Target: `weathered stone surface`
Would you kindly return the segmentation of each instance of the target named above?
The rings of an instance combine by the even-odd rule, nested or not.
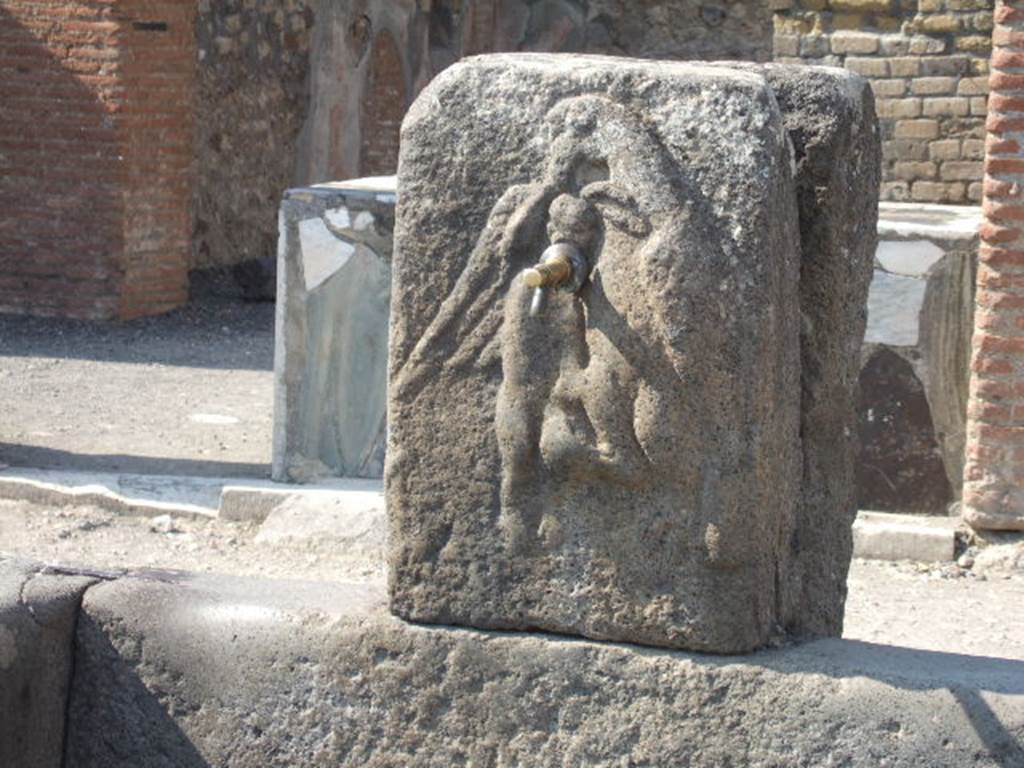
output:
[[[768,65],[744,68],[763,72],[775,92],[795,153],[801,248],[799,302],[802,321],[800,336],[800,433],[803,445],[801,500],[791,542],[794,564],[788,574],[792,586],[786,591],[795,603],[787,613],[788,630],[799,635],[840,635],[847,574],[852,549],[851,526],[856,513],[854,474],[857,372],[865,324],[865,305],[876,243],[880,147],[873,97],[865,79],[834,68]]]
[[[277,768],[419,766],[659,766],[793,768],[841,765],[853,768],[1000,768],[1024,761],[1024,663],[828,640],[741,657],[711,657],[531,634],[509,634],[410,625],[385,614],[383,588],[164,575],[105,583],[87,591],[80,623],[69,722],[67,768]]]
[[[306,481],[320,476],[381,477],[385,445],[385,403],[391,243],[394,209],[394,178],[364,179],[288,191],[281,208],[275,362],[275,410],[272,473],[275,480]]]
[[[960,498],[963,474],[967,403],[980,209],[945,206],[884,203],[878,226],[880,239],[870,291],[868,325],[862,357],[859,429],[861,447],[858,462],[858,499],[861,508],[924,514],[945,514],[949,505]]]
[[[503,628],[535,627],[668,646],[735,652],[757,646],[790,621],[789,545],[799,489],[798,231],[789,147],[772,92],[760,75],[723,68],[585,57],[495,56],[468,60],[439,77],[412,109],[404,127],[397,219],[389,391],[390,436],[386,483],[391,530],[392,608],[407,619]],[[518,274],[561,238],[582,246],[594,271],[579,293],[554,293],[540,317],[528,317],[531,293]]]
[[[79,602],[83,591],[96,580],[87,577],[49,573],[41,565],[6,558],[0,554],[0,765],[15,768],[60,768],[62,764],[65,712],[70,683],[73,637]]]

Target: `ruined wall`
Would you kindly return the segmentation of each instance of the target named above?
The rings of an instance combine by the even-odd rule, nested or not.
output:
[[[59,0],[5,0],[0,13],[0,311],[91,318],[128,317],[164,311],[185,301],[190,233],[188,215],[191,156],[191,80],[193,3],[188,0],[126,0],[120,3]]]
[[[780,60],[842,65],[871,79],[883,132],[883,200],[961,203],[981,201],[982,190],[987,84],[994,0],[775,0],[775,57]]]
[[[311,29],[314,21],[313,0],[199,0],[196,27],[197,62],[195,103],[196,181],[193,195],[194,227],[192,267],[203,268],[274,256],[276,248],[276,212],[282,191],[293,183],[297,140],[306,111]]]

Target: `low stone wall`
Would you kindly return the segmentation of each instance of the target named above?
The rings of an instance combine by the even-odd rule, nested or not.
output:
[[[775,0],[775,60],[844,66],[871,79],[883,135],[883,200],[947,203],[977,202],[981,200],[984,150],[986,105],[994,0]]]
[[[63,644],[21,644],[15,660],[0,646],[0,702],[23,691],[10,685],[18,677],[31,697],[69,703],[42,713],[29,726],[22,716],[0,718],[0,745],[13,744],[4,765],[76,768],[157,766],[243,768],[263,767],[480,765],[485,766],[647,765],[860,766],[988,768],[1020,764],[1024,722],[1024,663],[832,640],[732,657],[689,654],[530,633],[498,633],[409,625],[384,612],[385,588],[379,581],[340,584],[276,581],[166,572],[28,577],[24,568],[0,559],[0,607],[20,602],[21,590],[41,578],[73,595],[98,578],[62,615],[76,627]],[[26,751],[47,741],[58,748],[63,733],[66,747],[43,754]],[[0,633],[22,630],[0,608]],[[57,676],[33,674],[36,669],[65,670]]]
[[[0,765],[12,768],[60,768],[63,764],[65,718],[70,688],[75,630],[82,594],[97,579],[91,575],[61,573],[37,563],[7,559],[0,553],[0,715]]]

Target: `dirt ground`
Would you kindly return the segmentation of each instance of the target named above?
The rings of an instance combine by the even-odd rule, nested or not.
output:
[[[243,302],[231,278],[215,273],[194,273],[192,303],[164,316],[125,322],[89,322],[0,315],[0,463],[25,467],[160,474],[235,476],[269,476],[272,426],[274,304]]]
[[[349,552],[332,539],[264,542],[258,524],[210,520],[127,517],[86,506],[54,509],[23,502],[0,500],[0,550],[44,562],[112,569],[142,567],[323,580],[381,577],[383,573],[380,548]],[[963,569],[953,565],[894,564],[855,560],[850,572],[845,637],[868,642],[951,653],[1024,660],[1024,568]]]

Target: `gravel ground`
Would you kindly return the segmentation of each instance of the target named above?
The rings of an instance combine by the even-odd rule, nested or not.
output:
[[[320,580],[345,580],[383,575],[383,553],[379,548],[349,553],[331,538],[261,541],[259,524],[209,519],[122,516],[93,506],[46,507],[28,502],[0,499],[0,551],[47,563],[100,569],[145,568],[184,570],[225,574]]]
[[[243,302],[231,279],[210,272],[194,279],[194,300],[184,308],[162,316],[127,322],[92,322],[0,315],[0,400],[5,403],[0,423],[0,462],[15,466],[160,474],[251,476],[268,476],[271,449],[274,304]]]
[[[262,542],[258,525],[217,520],[155,519],[121,516],[89,506],[53,509],[24,502],[0,500],[0,550],[45,562],[107,568],[143,567],[320,580],[343,580],[383,576],[380,548],[357,552],[347,551],[332,539]],[[952,565],[895,564],[855,560],[850,572],[845,637],[850,639],[941,652],[1024,660],[1024,545],[1017,546],[1021,562],[1015,567],[1002,567],[995,561],[987,569],[965,569]]]

